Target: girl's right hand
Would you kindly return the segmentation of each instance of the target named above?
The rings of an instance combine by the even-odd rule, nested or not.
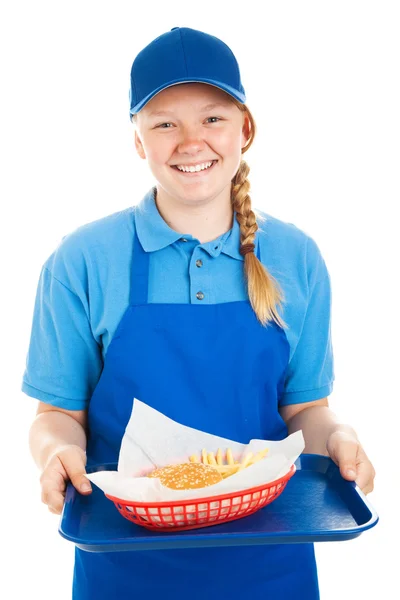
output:
[[[57,514],[61,514],[64,503],[65,495],[67,484],[70,481],[78,492],[87,495],[92,491],[90,482],[86,477],[86,454],[83,449],[76,445],[66,445],[58,449],[50,458],[40,477],[42,492],[41,498],[43,503],[47,505],[50,512]]]

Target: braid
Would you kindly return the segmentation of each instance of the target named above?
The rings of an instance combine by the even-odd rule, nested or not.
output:
[[[238,170],[232,182],[231,193],[232,206],[240,227],[240,236],[241,252],[244,256],[244,269],[250,303],[258,319],[264,327],[272,320],[282,327],[287,327],[278,313],[277,306],[281,306],[283,299],[283,295],[276,281],[254,254],[254,247],[255,235],[258,229],[256,217],[251,207],[251,199],[249,194],[250,183],[247,178],[250,169],[246,161],[242,160]]]

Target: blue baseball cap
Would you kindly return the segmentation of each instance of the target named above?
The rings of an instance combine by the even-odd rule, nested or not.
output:
[[[181,83],[200,82],[212,85],[223,90],[242,103],[246,101],[245,91],[242,84],[238,63],[232,51],[226,44],[216,37],[194,29],[183,27],[174,27],[170,31],[159,36],[138,53],[134,61],[131,69],[129,98],[130,102],[130,118],[137,113],[157,94],[165,88]]]

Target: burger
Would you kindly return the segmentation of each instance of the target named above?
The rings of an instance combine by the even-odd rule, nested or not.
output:
[[[170,489],[181,490],[197,489],[213,485],[223,480],[222,476],[219,471],[210,465],[199,463],[182,463],[158,468],[151,472],[147,477],[154,478],[159,478],[162,484]]]

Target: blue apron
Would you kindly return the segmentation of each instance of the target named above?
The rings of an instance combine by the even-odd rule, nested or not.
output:
[[[260,325],[248,300],[208,305],[148,303],[149,254],[144,251],[135,232],[131,273],[130,302],[107,351],[102,374],[89,405],[88,465],[107,462],[117,462],[122,438],[131,414],[133,398],[137,398],[182,424],[243,443],[255,438],[278,440],[287,436],[287,427],[278,412],[278,400],[283,388],[289,353],[289,346],[284,330],[274,323],[265,328]],[[317,600],[319,596],[313,544],[295,544],[122,552],[90,553],[76,548],[73,593],[73,600],[128,600],[162,598],[190,598],[196,600],[271,598]]]

